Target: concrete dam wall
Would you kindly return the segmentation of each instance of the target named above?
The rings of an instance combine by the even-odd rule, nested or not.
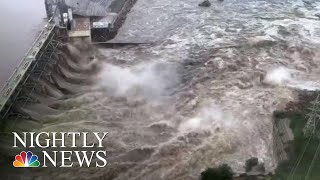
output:
[[[62,95],[71,94],[73,88],[72,83],[79,84],[85,81],[80,73],[84,72],[87,74],[93,71],[92,67],[87,67],[83,69],[79,68],[75,57],[70,57],[70,49],[66,48],[66,43],[74,40],[68,38],[68,31],[66,27],[61,26],[61,22],[57,22],[62,13],[61,9],[57,11],[55,8],[63,3],[63,1],[47,1],[46,7],[49,15],[51,15],[51,19],[48,23],[26,55],[7,82],[0,94],[0,119],[10,119],[8,124],[13,123],[18,119],[25,118],[33,118],[26,112],[21,109],[27,105],[38,103],[42,100],[35,94],[45,94],[55,98],[62,98]],[[73,8],[75,12],[81,15],[89,15],[90,20],[99,19],[103,19],[101,12],[101,8],[93,8],[105,5],[109,13],[116,13],[117,15],[113,22],[113,28],[108,30],[98,31],[91,30],[91,37],[92,41],[100,42],[104,42],[111,39],[116,36],[118,30],[125,20],[127,14],[137,0],[123,0],[121,1],[113,1],[109,3],[103,2],[86,11],[81,11],[81,6],[76,8],[81,2],[72,1],[72,3],[66,1],[62,9],[66,10],[65,5]],[[65,71],[71,71],[78,73],[77,78],[68,76]],[[95,57],[88,57],[89,61],[93,61]],[[94,13],[100,12],[97,17]],[[83,1],[82,5],[87,5]],[[106,11],[105,15],[109,14]],[[90,44],[89,39],[87,44]],[[95,10],[100,9],[99,12]]]

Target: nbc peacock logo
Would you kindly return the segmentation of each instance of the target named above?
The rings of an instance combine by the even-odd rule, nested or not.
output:
[[[15,161],[13,162],[13,166],[16,167],[38,167],[40,166],[40,162],[38,160],[38,156],[36,155],[32,155],[34,154],[30,151],[27,152],[23,151],[21,153],[15,156]]]

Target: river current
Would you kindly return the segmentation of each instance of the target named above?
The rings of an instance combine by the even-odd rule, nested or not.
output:
[[[57,177],[70,177],[76,179],[90,172],[91,178],[148,180],[164,179],[198,179],[201,172],[208,167],[214,167],[224,163],[229,164],[236,173],[244,172],[245,161],[251,157],[257,157],[265,166],[268,172],[273,172],[277,165],[273,144],[273,125],[272,114],[275,109],[283,107],[287,102],[296,98],[297,91],[305,89],[311,90],[320,89],[319,72],[320,58],[319,54],[320,42],[320,2],[295,0],[238,0],[212,1],[212,6],[208,8],[198,7],[199,1],[193,0],[138,0],[128,16],[114,41],[123,42],[136,42],[151,43],[147,45],[108,49],[91,46],[80,40],[67,44],[68,53],[63,52],[61,56],[74,71],[61,67],[59,72],[72,79],[77,79],[78,83],[64,79],[57,75],[56,80],[65,91],[51,89],[50,97],[38,96],[42,103],[25,108],[37,121],[29,124],[37,131],[61,132],[104,131],[110,132],[104,143],[108,154],[108,167],[101,169],[83,169],[79,172],[69,169],[62,173],[57,173],[53,170],[48,172]]]

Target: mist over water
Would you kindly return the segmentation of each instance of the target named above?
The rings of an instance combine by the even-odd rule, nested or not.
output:
[[[246,159],[257,156],[260,162],[264,163],[267,171],[274,171],[278,161],[274,158],[272,112],[294,98],[296,90],[311,89],[318,89],[320,85],[318,79],[320,71],[319,48],[320,28],[319,19],[313,15],[320,10],[320,4],[314,0],[307,4],[302,1],[275,1],[271,0],[259,1],[238,1],[212,2],[211,8],[199,8],[196,0],[178,1],[167,0],[161,1],[138,0],[115,40],[130,42],[154,42],[151,46],[131,47],[108,49],[92,46],[81,40],[67,44],[57,56],[60,65],[55,70],[53,78],[55,86],[48,85],[35,96],[39,99],[39,104],[29,106],[24,110],[33,115],[40,125],[33,127],[38,131],[60,131],[75,132],[79,131],[110,132],[104,143],[108,154],[108,167],[101,169],[81,169],[81,173],[72,169],[60,174],[51,169],[41,169],[35,176],[52,175],[56,177],[68,177],[78,179],[83,173],[92,175],[91,179],[100,178],[125,180],[158,179],[198,179],[201,171],[208,167],[213,167],[223,163],[229,164],[237,174],[243,172]]]
[[[150,99],[155,98],[158,96],[167,95],[172,89],[179,81],[179,78],[177,72],[177,65],[172,63],[171,64],[163,63],[158,63],[154,62],[152,63],[143,63],[128,67],[123,67],[117,66],[110,64],[105,64],[102,71],[98,77],[100,86],[105,88],[109,93],[115,96],[130,96],[139,95],[147,97]]]

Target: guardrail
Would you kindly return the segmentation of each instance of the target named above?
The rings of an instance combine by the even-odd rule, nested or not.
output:
[[[10,77],[6,82],[6,83],[0,92],[0,112],[2,112],[4,108],[14,91],[20,83],[28,69],[32,63],[32,62],[36,60],[36,57],[49,36],[55,27],[55,24],[52,17],[45,26],[44,28],[34,42],[31,47],[27,52],[20,63],[15,69],[13,73]]]

